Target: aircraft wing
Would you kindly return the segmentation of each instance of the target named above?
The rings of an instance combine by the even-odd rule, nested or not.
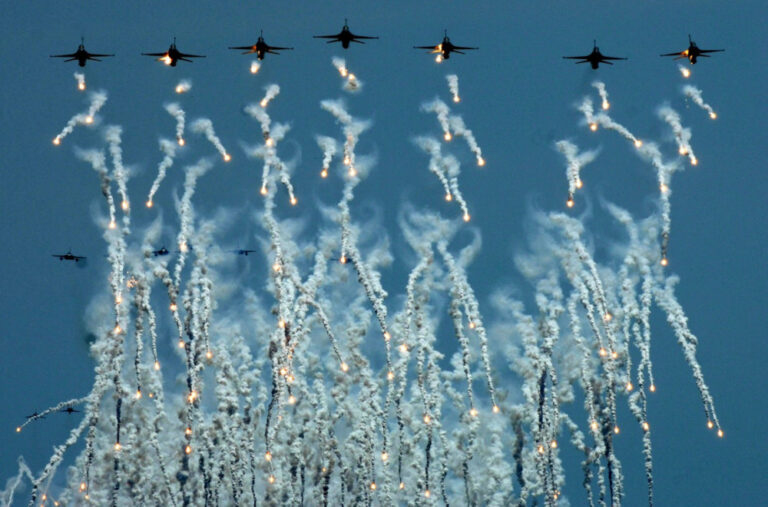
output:
[[[269,51],[274,50],[292,50],[295,48],[291,47],[284,47],[268,46],[267,50]]]
[[[168,56],[168,52],[164,52],[160,53],[140,53],[143,55],[148,56],[152,56],[163,57]]]
[[[377,39],[380,37],[376,36],[367,36],[351,34],[353,39]]]
[[[229,47],[229,49],[244,50],[255,50],[255,45],[251,45],[249,46],[241,46]]]
[[[625,57],[615,57],[607,56],[603,56],[601,57],[603,61],[610,60],[627,60],[627,58]],[[606,63],[608,63],[607,61]]]
[[[84,260],[87,258],[84,256],[73,256],[76,261],[79,260]]]
[[[75,53],[71,53],[73,54],[66,54],[50,55],[50,57],[67,58],[76,58],[77,54]]]
[[[722,52],[726,51],[723,49],[716,49],[706,50],[700,49],[699,52],[702,53]]]
[[[336,39],[340,39],[341,33],[333,35],[317,35],[313,36],[313,38],[317,38]]]
[[[87,56],[90,57],[112,57],[116,55],[112,54],[102,54],[88,53]]]
[[[453,46],[453,50],[475,50],[480,49],[477,47],[471,47],[457,46]]]
[[[588,60],[590,56],[591,55],[587,55],[583,56],[564,56],[561,58],[568,59],[573,59]]]
[[[206,56],[204,55],[187,54],[179,52],[179,57],[183,59],[186,58],[203,58]]]
[[[66,256],[62,254],[63,255],[56,254],[52,254],[52,256],[60,259],[61,260]]]
[[[679,56],[683,57],[686,56],[684,51],[681,52],[677,52],[662,54],[659,56]]]

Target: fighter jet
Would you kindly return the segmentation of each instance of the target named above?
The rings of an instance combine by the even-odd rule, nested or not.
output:
[[[722,52],[726,50],[722,49],[700,49],[692,39],[690,34],[688,35],[689,41],[689,47],[681,52],[675,52],[659,55],[662,56],[675,56],[675,59],[687,58],[692,65],[696,63],[698,57],[710,57],[705,53]]]
[[[229,47],[229,49],[246,50],[241,54],[251,54],[256,53],[258,60],[263,60],[266,53],[279,54],[278,51],[285,50],[293,50],[293,47],[277,47],[268,45],[263,39],[263,30],[256,43],[250,46]]]
[[[439,60],[450,58],[450,53],[455,52],[463,55],[463,50],[477,50],[477,47],[471,47],[457,46],[451,43],[449,38],[447,35],[447,31],[445,29],[443,41],[437,45],[433,46],[413,46],[417,49],[425,49],[432,50],[428,53],[433,54],[437,53],[440,54]]]
[[[177,50],[176,45],[176,39],[174,36],[173,42],[165,53],[142,53],[142,55],[159,57],[157,61],[161,61],[166,65],[175,67],[180,59],[181,60],[191,62],[193,61],[188,58],[202,58],[206,56],[202,55],[186,54]]]
[[[68,250],[68,252],[64,254],[52,254],[53,257],[57,257],[60,261],[67,260],[74,260],[75,262],[79,262],[80,260],[84,260],[87,258],[83,256],[78,256],[71,253],[71,250]]]
[[[350,31],[345,18],[345,23],[342,29],[338,34],[332,35],[315,35],[314,38],[319,38],[332,39],[327,41],[327,43],[341,42],[344,49],[348,49],[350,42],[354,42],[364,44],[364,42],[360,39],[379,39],[375,36],[370,36],[356,35],[351,32]]]
[[[164,256],[169,255],[170,251],[169,253],[168,249],[164,246],[160,248],[160,249],[152,251],[152,255],[155,257],[160,256]]]
[[[601,53],[596,45],[596,41],[593,41],[593,50],[590,54],[582,56],[564,56],[563,59],[571,59],[582,60],[577,62],[577,64],[590,62],[592,69],[597,69],[600,63],[603,63],[613,65],[609,60],[627,60],[627,58],[606,56]]]
[[[72,407],[68,407],[61,409],[60,412],[70,414],[80,412],[80,410],[78,410]]]
[[[232,250],[233,253],[240,255],[248,256],[251,253],[255,253],[256,251],[257,250],[242,249],[238,249],[236,250]]]
[[[102,54],[90,53],[84,49],[84,39],[81,37],[81,42],[76,52],[69,54],[50,55],[50,57],[63,58],[67,58],[66,62],[77,60],[80,67],[84,67],[87,60],[102,61],[98,58],[107,57],[111,57],[115,54]]]
[[[46,417],[41,415],[36,411],[35,411],[31,414],[24,417],[28,420],[38,418],[44,419]]]

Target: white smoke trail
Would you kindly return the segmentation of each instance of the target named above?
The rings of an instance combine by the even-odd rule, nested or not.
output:
[[[678,68],[681,73],[682,76],[687,79],[691,76],[691,72],[690,69],[682,65],[678,64]]]
[[[450,74],[446,76],[446,78],[448,83],[449,89],[453,97],[453,101],[456,103],[460,102],[458,76],[454,74]]]
[[[556,142],[556,149],[566,157],[567,165],[566,176],[567,174],[569,197],[567,203],[568,207],[573,207],[573,197],[576,190],[582,188],[583,183],[580,177],[580,172],[583,167],[594,160],[597,155],[597,151],[593,150],[581,153],[578,152],[578,147],[566,139]]]
[[[96,120],[95,115],[107,101],[107,92],[99,91],[90,94],[90,104],[86,112],[77,114],[70,119],[62,130],[53,140],[54,145],[59,145],[64,138],[72,132],[77,125],[90,125],[94,124]]]
[[[421,107],[422,111],[435,113],[438,121],[444,133],[444,140],[447,142],[451,140],[453,136],[452,136],[450,128],[449,119],[450,109],[444,102],[436,98],[431,102],[423,104]]]
[[[279,85],[275,84],[270,84],[265,88],[266,92],[264,97],[259,103],[262,108],[266,108],[269,103],[280,93],[280,89]]]
[[[349,71],[343,58],[333,57],[332,62],[333,66],[338,70],[342,78],[344,78],[344,83],[342,88],[346,91],[353,93],[361,91],[362,87],[362,82],[359,81],[355,75]]]
[[[685,85],[683,88],[683,92],[686,96],[691,98],[694,102],[696,104],[707,112],[712,120],[717,119],[717,115],[713,109],[709,104],[705,103],[703,99],[701,90],[693,86],[689,85]]]
[[[328,172],[333,157],[337,152],[337,142],[332,137],[318,135],[316,138],[317,143],[323,152],[323,159],[322,164],[321,177],[325,178],[328,176]]]
[[[78,88],[81,91],[85,91],[86,87],[85,75],[81,73],[77,72],[74,73],[74,78],[76,79]]]
[[[437,176],[443,186],[445,193],[445,200],[449,202],[455,200],[461,208],[464,221],[469,221],[471,217],[469,213],[467,204],[458,186],[458,176],[460,173],[460,164],[453,156],[449,155],[444,157],[441,152],[441,144],[435,138],[429,137],[417,137],[414,141],[420,148],[430,155],[429,170]]]
[[[166,139],[159,140],[160,150],[165,154],[158,167],[158,173],[150,189],[146,205],[151,208],[153,205],[153,198],[159,187],[165,177],[167,171],[173,164],[178,144]]]
[[[179,82],[175,88],[175,92],[178,94],[182,94],[187,92],[191,89],[192,85],[192,84],[191,80],[185,79],[184,79]]]
[[[592,86],[596,88],[601,98],[602,102],[602,109],[607,110],[610,108],[610,103],[608,100],[608,96],[605,84],[599,81],[592,82]]]
[[[110,219],[108,227],[112,229],[116,228],[116,212],[114,200],[110,188],[111,181],[107,167],[104,153],[100,151],[94,150],[83,151],[78,149],[75,154],[80,159],[90,163],[92,167],[99,175],[101,192],[107,202],[109,215]]]
[[[185,142],[183,135],[184,135],[185,123],[185,112],[183,111],[178,103],[169,103],[164,106],[167,112],[176,119],[176,137],[177,141],[180,146],[184,146]]]
[[[225,162],[228,162],[232,159],[216,134],[211,120],[206,118],[200,118],[193,122],[190,127],[193,132],[197,133],[201,133],[205,135],[207,139],[211,142],[221,155]]]
[[[354,120],[346,110],[343,102],[339,100],[323,100],[321,103],[321,108],[329,112],[342,124],[345,141],[343,147],[343,164],[348,167],[348,177],[355,178],[361,169],[356,163],[355,148],[360,134],[369,128],[370,124],[366,121]]]
[[[260,191],[262,195],[267,196],[269,191],[269,184],[270,169],[274,169],[279,176],[280,182],[288,189],[290,204],[297,205],[297,199],[294,194],[294,189],[291,181],[289,167],[277,155],[277,143],[282,140],[290,127],[283,124],[275,124],[274,128],[271,127],[271,119],[263,107],[256,104],[250,104],[244,109],[251,117],[259,121],[264,139],[264,145],[248,151],[249,156],[264,159],[264,164],[262,174],[262,183]]]
[[[683,156],[688,156],[689,160],[692,165],[697,165],[698,161],[690,145],[691,133],[690,129],[682,126],[679,114],[667,105],[665,105],[659,108],[658,113],[659,117],[669,124],[673,131],[678,147],[679,154]]]
[[[177,243],[179,250],[179,255],[177,263],[174,270],[174,284],[175,296],[178,297],[181,283],[181,275],[184,267],[186,256],[190,248],[190,239],[192,236],[194,224],[194,210],[191,201],[196,189],[197,180],[214,166],[208,159],[200,159],[196,165],[185,167],[186,173],[184,187],[184,192],[181,199],[178,203],[178,212],[180,220],[180,228],[177,238]],[[183,330],[179,329],[180,335]]]
[[[625,138],[633,142],[634,146],[638,148],[643,147],[643,142],[632,134],[627,128],[613,120],[607,113],[603,112],[595,114],[592,99],[586,96],[578,107],[578,110],[584,114],[585,120],[591,130],[596,131],[599,125],[607,129],[616,131]]]
[[[126,182],[128,175],[122,161],[122,153],[121,142],[122,128],[118,126],[108,126],[105,131],[105,139],[107,142],[114,166],[113,177],[116,183],[121,196],[121,207],[124,213],[128,215],[130,208],[130,203],[128,199]]]
[[[482,152],[471,130],[467,128],[461,116],[456,115],[452,115],[449,119],[450,126],[454,134],[465,138],[470,149],[475,155],[478,166],[484,166],[486,162],[482,155]]]

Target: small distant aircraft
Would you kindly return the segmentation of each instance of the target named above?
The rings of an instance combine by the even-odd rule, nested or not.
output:
[[[477,50],[477,47],[471,47],[457,46],[451,43],[449,38],[447,35],[447,31],[445,29],[443,41],[437,45],[431,46],[413,46],[417,49],[426,49],[431,50],[430,54],[438,53],[442,55],[442,59],[446,59],[450,58],[450,53],[455,52],[463,55],[463,50]]]
[[[63,58],[67,58],[66,62],[77,60],[80,67],[84,67],[87,60],[102,61],[98,58],[107,57],[111,57],[115,54],[104,54],[90,53],[84,49],[84,38],[81,38],[81,42],[76,52],[69,54],[50,55],[50,57]]]
[[[157,61],[161,61],[166,65],[176,67],[178,60],[193,62],[188,58],[202,58],[206,56],[202,55],[186,54],[177,50],[176,45],[176,39],[174,36],[173,42],[165,53],[142,53],[142,55],[159,57]]]
[[[563,59],[576,59],[581,61],[576,62],[577,64],[590,62],[592,69],[597,69],[600,63],[603,63],[613,65],[609,60],[627,60],[627,58],[606,56],[601,53],[596,45],[596,41],[593,41],[593,49],[590,54],[582,56],[564,56]]]
[[[314,38],[319,38],[332,39],[327,41],[327,43],[341,42],[344,49],[348,49],[350,42],[355,42],[361,44],[365,43],[360,39],[379,39],[375,36],[370,36],[356,35],[350,32],[347,22],[345,18],[345,23],[342,29],[338,34],[332,35],[315,35]]]
[[[67,260],[74,260],[75,262],[79,262],[80,260],[84,260],[87,258],[83,256],[78,256],[71,253],[71,250],[68,250],[68,252],[64,254],[52,254],[53,257],[57,257],[60,261]]]
[[[78,410],[72,407],[67,407],[62,409],[61,408],[60,412],[69,414],[81,412]]]
[[[235,250],[232,250],[233,253],[240,255],[248,256],[251,253],[255,253],[256,251],[257,250],[243,249],[239,249]]]
[[[31,414],[26,416],[25,418],[28,420],[38,418],[45,418],[45,416],[42,416],[36,411]]]
[[[160,256],[165,256],[170,254],[169,250],[164,246],[160,248],[160,249],[152,251],[152,255],[155,257]]]
[[[285,50],[293,50],[293,47],[280,47],[268,45],[263,39],[263,30],[256,43],[250,46],[229,47],[229,49],[246,50],[241,54],[251,54],[256,53],[258,60],[263,60],[266,53],[279,54],[278,51]]]
[[[698,57],[710,57],[705,53],[724,52],[724,49],[700,49],[692,39],[690,34],[688,35],[689,41],[689,47],[681,52],[675,52],[659,55],[662,56],[675,56],[675,59],[687,58],[691,64],[695,64]]]

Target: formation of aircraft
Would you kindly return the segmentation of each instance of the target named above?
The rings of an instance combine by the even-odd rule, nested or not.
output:
[[[593,41],[593,49],[590,54],[581,56],[564,56],[563,59],[570,59],[581,60],[576,62],[577,64],[586,63],[590,63],[592,69],[598,69],[600,63],[604,63],[612,66],[611,60],[627,60],[627,58],[621,57],[614,57],[603,55],[600,51],[596,44],[596,41]]]
[[[84,260],[87,258],[83,256],[79,256],[72,254],[71,250],[68,250],[68,252],[64,254],[52,254],[52,256],[57,258],[61,261],[66,260],[72,260],[76,262],[79,262],[80,260]]]
[[[438,61],[450,58],[451,53],[463,54],[468,50],[477,50],[477,47],[461,46],[454,45],[449,38],[445,30],[443,41],[435,45],[413,46],[417,49],[426,49],[431,54],[438,54]],[[328,43],[341,42],[343,49],[348,49],[351,42],[364,44],[364,40],[378,39],[377,36],[358,35],[351,32],[346,19],[340,33],[325,35],[313,35],[314,38],[328,39]],[[265,42],[262,31],[256,43],[248,46],[230,46],[229,49],[242,50],[244,54],[255,54],[259,60],[263,60],[267,53],[278,55],[279,51],[293,50],[293,47],[271,46]],[[174,36],[173,42],[167,51],[160,53],[141,53],[142,55],[156,57],[160,61],[169,66],[175,67],[179,61],[192,62],[191,58],[202,58],[206,55],[189,54],[180,52],[176,46],[176,40]],[[592,69],[598,69],[600,63],[613,65],[612,61],[619,60],[628,60],[624,57],[616,57],[603,55],[593,40],[593,49],[591,53],[579,56],[563,56],[564,59],[579,60],[575,63],[589,63]],[[696,64],[698,57],[710,57],[708,53],[721,52],[725,49],[700,49],[692,39],[689,33],[689,47],[683,51],[661,54],[660,56],[672,56],[676,59],[687,58],[691,64]],[[64,61],[78,61],[79,66],[84,67],[87,60],[102,61],[98,58],[115,56],[112,54],[104,54],[90,53],[85,50],[82,38],[76,53],[53,55],[49,56],[68,59]]]
[[[414,46],[415,49],[425,49],[430,50],[429,53],[432,54],[439,53],[442,57],[442,59],[446,59],[450,58],[450,53],[455,52],[463,55],[463,50],[476,50],[480,48],[475,47],[457,46],[451,43],[449,38],[447,35],[447,30],[445,30],[442,42],[434,46]]]
[[[683,58],[687,58],[691,64],[695,64],[698,57],[710,57],[707,53],[720,52],[726,51],[723,49],[700,49],[692,39],[690,34],[688,35],[689,43],[689,47],[681,52],[675,52],[663,54],[659,56],[675,56],[675,60]]]
[[[50,55],[50,57],[61,58],[66,58],[65,62],[77,60],[80,67],[85,67],[87,60],[102,61],[98,58],[107,57],[111,57],[115,54],[107,54],[89,53],[84,47],[84,38],[81,38],[81,42],[78,47],[77,51],[73,53],[67,54]]]
[[[263,31],[262,31],[256,43],[250,46],[241,46],[229,47],[229,49],[246,50],[241,54],[251,54],[256,53],[258,61],[263,59],[266,53],[279,54],[278,51],[285,50],[293,50],[293,47],[285,47],[271,46],[264,41],[263,35]]]
[[[363,39],[378,39],[378,36],[366,36],[353,34],[349,29],[346,18],[342,29],[339,33],[331,35],[315,35],[314,38],[318,38],[329,39],[327,43],[341,42],[343,48],[348,50],[350,42],[355,42],[360,44],[364,44]]]
[[[174,36],[173,42],[165,53],[142,53],[142,55],[159,57],[157,61],[161,61],[165,64],[174,67],[176,66],[179,60],[191,62],[190,58],[204,58],[204,55],[186,54],[179,51],[176,47],[176,39]]]

